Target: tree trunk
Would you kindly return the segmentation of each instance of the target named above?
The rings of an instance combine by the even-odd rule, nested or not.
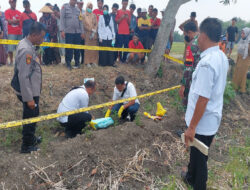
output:
[[[157,73],[159,69],[160,65],[163,60],[163,56],[165,52],[166,46],[167,43],[169,39],[170,33],[174,24],[176,15],[181,5],[190,1],[192,0],[170,0],[164,13],[164,15],[157,36],[152,52],[150,54],[148,63],[146,67],[146,73],[151,75],[152,76],[156,76]]]

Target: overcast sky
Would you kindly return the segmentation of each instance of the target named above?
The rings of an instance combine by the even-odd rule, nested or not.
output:
[[[192,1],[183,5],[178,12],[176,19],[177,19],[177,24],[175,30],[178,30],[178,26],[185,20],[190,16],[190,12],[195,11],[197,12],[197,19],[199,23],[204,19],[209,16],[210,17],[216,17],[224,21],[227,21],[234,17],[240,17],[245,20],[250,21],[250,16],[249,12],[250,4],[250,0],[238,0],[236,4],[232,4],[228,6],[224,6],[224,5],[220,3],[219,4],[220,0],[198,0],[198,2],[192,0]],[[39,19],[42,14],[38,14],[39,10],[44,6],[44,4],[48,2],[52,4],[56,4],[60,7],[65,3],[69,2],[69,0],[30,0],[32,9],[36,14],[37,12]],[[166,7],[168,0],[134,0],[133,2],[138,6],[136,7],[147,8],[151,4],[155,6],[159,11]],[[0,0],[1,11],[3,11],[9,8],[8,0]],[[107,3],[110,7],[114,3],[118,3],[120,6],[121,0],[104,0],[106,5]],[[24,0],[17,0],[17,8],[19,11],[23,11],[22,2]],[[96,7],[96,0],[83,0],[85,5],[89,2],[93,2],[95,9]]]

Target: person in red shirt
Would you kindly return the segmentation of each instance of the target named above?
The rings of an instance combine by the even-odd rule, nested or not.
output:
[[[97,22],[99,22],[99,16],[103,15],[103,8],[104,0],[97,0],[97,3],[98,9],[96,9],[92,12],[96,15],[97,19]]]
[[[36,14],[31,11],[30,6],[30,2],[28,0],[24,0],[23,2],[23,6],[25,10],[21,15],[20,21],[20,25],[22,29],[23,37],[24,37],[28,36],[30,28],[33,23],[37,21],[37,17]]]
[[[115,20],[118,25],[117,45],[117,46],[121,48],[121,47],[128,48],[129,39],[130,35],[130,29],[131,15],[129,10],[127,10],[128,2],[128,0],[122,0],[122,9],[120,10],[118,10],[117,15]],[[128,52],[123,52],[123,56],[122,57],[120,52],[120,59],[123,63],[126,61]]]
[[[5,11],[5,16],[8,23],[8,39],[11,40],[21,40],[22,38],[22,30],[20,24],[21,11],[20,13],[17,9],[16,11],[16,0],[9,0],[9,3],[11,8]],[[13,50],[14,52],[16,48],[17,47],[13,45],[9,45],[8,48],[9,55],[10,59],[10,65],[13,65]]]
[[[152,12],[152,16],[150,20],[151,22],[150,38],[149,46],[150,50],[153,45],[155,41],[159,28],[161,24],[161,19],[157,18],[158,12],[158,11],[155,7]]]
[[[138,61],[141,62],[144,58],[144,53],[129,53],[127,57],[127,62],[137,63]],[[137,34],[135,34],[134,33],[133,38],[129,43],[129,48],[132,49],[144,49],[143,45],[142,44],[139,40],[139,38]]]

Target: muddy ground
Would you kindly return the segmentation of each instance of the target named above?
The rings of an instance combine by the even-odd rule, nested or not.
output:
[[[23,155],[18,153],[20,146],[21,139],[19,139],[10,146],[0,146],[0,188],[5,189],[86,189],[138,190],[143,189],[149,190],[163,188],[169,181],[169,176],[178,175],[181,168],[188,160],[188,155],[179,139],[175,134],[175,130],[184,128],[183,113],[175,103],[177,97],[168,93],[141,100],[141,109],[136,122],[122,123],[104,130],[90,131],[73,139],[68,140],[63,137],[62,128],[54,121],[39,123],[40,132],[44,128],[49,127],[53,137],[40,151],[30,155]],[[83,78],[95,77],[98,85],[96,95],[89,100],[91,105],[107,102],[111,99],[115,78],[121,74],[136,85],[137,93],[141,94],[178,85],[182,74],[182,67],[173,63],[163,66],[162,78],[156,78],[144,75],[142,66],[120,65],[116,68],[100,68],[88,70],[84,69],[68,71],[62,66],[43,67],[43,90],[41,98],[41,114],[52,113],[56,111],[58,105],[63,97],[73,86],[77,86],[83,83]],[[249,128],[249,113],[249,109],[250,99],[248,95],[237,96],[237,98],[229,105],[225,106],[222,124],[216,140],[220,146],[212,145],[210,152],[211,163],[216,162],[222,163],[227,162],[228,146],[234,143],[230,141],[238,122],[242,124],[243,128]],[[9,85],[13,73],[12,68],[2,67],[0,71],[1,75],[0,94],[0,122],[21,119],[21,106]],[[161,102],[168,111],[163,121],[157,123],[144,117],[142,112],[149,111],[152,115],[155,111],[157,101]],[[91,112],[96,118],[103,117],[104,109]],[[185,185],[177,178],[178,189],[186,189]],[[12,130],[2,130],[0,134],[2,139]],[[218,189],[223,184],[214,184],[213,188]],[[223,188],[231,189],[226,181]]]

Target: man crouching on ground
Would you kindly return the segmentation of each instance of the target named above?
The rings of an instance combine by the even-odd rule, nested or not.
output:
[[[138,96],[137,95],[136,90],[134,85],[130,82],[125,81],[124,77],[122,76],[120,76],[116,78],[115,83],[116,87],[115,85],[113,96],[113,101],[117,100],[130,98]],[[112,107],[110,107],[110,110],[112,110],[112,112],[116,112],[118,113],[118,117],[124,120],[133,121],[134,121],[136,114],[139,109],[140,105],[140,103],[138,99],[127,102],[121,103],[122,104],[117,104]]]
[[[223,96],[226,84],[227,77],[227,73],[229,65],[227,58],[223,52],[219,48],[218,44],[222,31],[221,23],[215,18],[207,18],[201,23],[200,30],[200,35],[198,39],[198,45],[202,53],[200,54],[201,59],[198,64],[192,76],[192,83],[190,89],[186,114],[185,118],[188,128],[185,133],[185,141],[187,148],[189,145],[189,141],[193,142],[194,138],[196,138],[205,144],[210,147],[213,139],[219,128],[222,116],[223,102]],[[208,175],[207,164],[208,157],[201,153],[196,147],[191,147],[190,159],[187,171],[183,170],[182,175],[183,180],[194,188],[194,190],[206,190],[206,184]]]
[[[88,107],[89,101],[89,96],[93,94],[95,94],[94,93],[96,89],[96,83],[93,81],[89,80],[82,86],[73,88],[63,99],[58,108],[57,113],[60,113],[75,110],[82,108]],[[80,113],[68,116],[61,117],[57,119],[64,128],[65,126],[65,133],[67,138],[72,138],[76,137],[77,134],[81,134],[82,133],[82,129],[86,126],[86,122],[90,122],[92,118],[92,117],[89,113],[83,112],[84,113]]]

